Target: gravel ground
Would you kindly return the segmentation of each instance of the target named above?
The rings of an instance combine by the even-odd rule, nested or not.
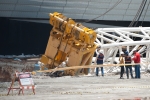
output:
[[[33,95],[31,90],[24,90],[25,94],[23,95],[17,95],[18,91],[19,90],[14,90],[13,93],[13,97],[12,95],[6,96],[7,92],[8,92],[7,87],[11,86],[10,85],[10,82],[6,82],[0,83],[0,100],[150,100],[150,74],[146,73],[148,74],[143,74],[141,75],[141,79],[126,79],[126,77],[124,74],[124,79],[119,79],[119,75],[108,74],[103,77],[101,76],[81,76],[77,77],[73,76],[74,77],[69,76],[59,77],[52,78],[47,76],[34,76],[33,79],[35,83],[37,86],[35,95]],[[15,85],[17,86],[18,83],[16,81]]]

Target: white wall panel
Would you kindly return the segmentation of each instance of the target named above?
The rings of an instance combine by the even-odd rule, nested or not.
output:
[[[41,6],[40,11],[41,12],[45,12],[49,13],[54,12],[60,12],[60,14],[63,10],[63,7],[51,7],[45,6]]]
[[[117,20],[115,21],[119,20],[123,20],[123,17],[125,16],[121,15],[104,15],[103,21],[104,20]]]
[[[82,1],[82,2],[88,2],[92,0],[67,0],[69,3],[70,1],[74,1],[74,2],[81,2]],[[65,0],[66,1],[66,0]],[[94,0],[93,1],[94,1]]]
[[[146,15],[146,16],[150,16],[150,10],[147,10]]]
[[[101,2],[98,3],[94,2],[90,2],[88,6],[89,10],[91,8],[98,8],[100,9],[103,8],[101,9],[108,8],[109,4],[110,3],[99,3]]]
[[[132,0],[131,3],[135,3],[133,4],[137,3],[141,4],[143,0]]]
[[[100,3],[90,2],[88,6],[88,8],[96,8],[94,9],[100,8],[98,9],[103,8],[108,8],[109,4],[110,3],[106,4],[108,3]]]
[[[113,8],[115,9],[119,9],[117,10],[124,9],[128,9],[129,4],[120,4],[115,7]],[[113,3],[112,2],[109,6],[110,9],[112,7],[116,4]]]
[[[66,0],[54,0],[56,1],[50,0],[44,0],[44,3],[43,1],[42,6],[49,6],[58,7],[62,7],[66,5]]]
[[[135,16],[124,16],[124,18],[123,19],[124,21],[132,21],[134,19]],[[149,21],[150,20],[150,17],[149,18],[147,16],[144,18],[144,21]],[[143,21],[143,18],[144,16],[141,16],[140,18],[139,21]],[[136,20],[137,20],[137,19]],[[148,19],[149,19],[149,20]]]
[[[128,10],[133,10],[137,11],[139,9],[140,5],[141,4],[130,4]]]
[[[37,17],[38,18],[48,18],[49,20],[50,16],[49,18],[49,13],[43,12],[38,12]]]
[[[150,5],[148,8],[148,11],[150,11]]]
[[[133,0],[122,0],[121,2],[122,4],[127,3],[128,4]]]
[[[10,11],[14,10],[15,6],[16,5],[10,4],[0,4],[0,10],[10,10]]]
[[[61,2],[61,3],[66,2],[66,0],[43,0],[43,2],[56,2],[56,3]],[[68,1],[68,0],[67,1]]]
[[[74,19],[82,19],[82,14],[67,14],[63,13],[66,17]]]
[[[20,12],[14,11],[16,12],[13,12],[11,17],[17,17],[30,18],[36,18],[37,16],[37,12]]]
[[[113,16],[113,14],[118,15],[124,15],[126,12],[126,10],[120,9],[116,9],[118,10],[114,9],[110,11],[106,14],[110,14],[108,15],[112,14]]]
[[[146,16],[145,15],[144,21],[149,21],[150,23],[150,15]]]
[[[105,11],[106,13],[106,9],[95,9],[87,8],[85,14],[94,14],[99,15],[104,13]]]
[[[127,17],[128,16],[132,15],[135,16],[137,12],[137,10],[127,10],[126,13]]]
[[[85,12],[85,9],[84,8],[80,9],[82,8],[69,8],[65,7],[63,11],[63,13],[71,13],[71,14],[73,13],[76,14],[74,13],[81,14]]]
[[[33,11],[39,11],[40,7],[41,6],[29,5],[16,5],[15,10],[18,11],[30,11],[28,12]]]
[[[17,4],[21,4],[26,5],[24,4],[29,5],[41,5],[43,1],[44,0],[18,0],[17,3]]]
[[[71,1],[72,2],[67,2],[65,6],[68,7],[73,7],[76,8],[74,7],[84,8],[88,6],[88,2],[84,2],[80,1],[79,2]]]
[[[0,0],[1,5],[3,2],[3,4],[6,3],[17,3],[18,0]]]
[[[12,11],[0,11],[0,17],[11,17]]]
[[[90,20],[97,18],[96,21],[97,20],[102,20],[103,18],[103,16],[102,16],[98,18],[97,17],[100,15],[91,15],[93,14],[89,15],[84,14],[82,18],[85,19],[89,19]]]
[[[141,15],[142,16],[150,16],[150,11],[147,10],[147,12],[145,9]],[[150,19],[149,20],[150,22]]]
[[[140,19],[139,20],[139,21],[143,21],[144,16],[141,15]]]
[[[97,24],[87,23],[83,23],[83,25],[89,28],[95,28],[93,29],[100,28],[106,28],[110,27],[108,28],[113,27],[117,27],[117,28],[121,26],[113,26],[109,25]]]
[[[91,2],[106,2],[107,3],[113,1],[111,0],[91,0]]]
[[[124,21],[132,21],[134,17],[135,16],[129,15],[125,15],[123,18]]]

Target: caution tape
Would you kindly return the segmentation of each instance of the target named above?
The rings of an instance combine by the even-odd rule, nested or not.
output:
[[[94,65],[90,65],[78,66],[74,66],[68,67],[58,68],[46,70],[40,70],[36,72],[49,72],[60,71],[65,70],[76,69],[89,68],[102,67],[106,67],[119,66],[127,66],[131,65],[129,66],[138,65],[142,63],[138,63],[134,64],[104,64]]]

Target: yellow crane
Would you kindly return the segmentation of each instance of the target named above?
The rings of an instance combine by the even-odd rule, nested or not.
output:
[[[55,13],[50,13],[50,23],[53,27],[51,31],[50,30],[50,35],[46,49],[44,56],[43,54],[40,61],[44,64],[43,65],[40,70],[44,70],[45,67],[49,69],[52,69],[57,67],[63,62],[67,60],[66,68],[67,67],[75,66],[90,65],[96,48],[97,46],[94,42],[97,36],[95,31],[82,25],[82,24],[76,22],[70,18],[68,18],[62,14],[57,12],[53,12]],[[75,70],[71,69],[73,70],[67,70],[65,71],[65,75],[75,75],[79,73],[83,73],[86,74],[88,73],[88,69],[79,69]]]

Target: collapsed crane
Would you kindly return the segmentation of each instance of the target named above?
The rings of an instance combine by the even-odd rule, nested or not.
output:
[[[42,70],[46,69],[44,68],[51,69],[58,67],[61,63],[65,62],[67,67],[75,66],[90,65],[95,51],[97,47],[98,46],[94,43],[96,39],[97,35],[95,31],[86,27],[79,23],[77,23],[73,20],[70,18],[68,18],[60,13],[56,12],[52,13],[50,13],[50,21],[49,21],[53,28],[50,33],[50,35],[46,49],[44,56],[43,54],[40,61],[44,64],[41,66],[41,70]],[[64,71],[65,75],[76,75],[80,73],[88,74],[88,69],[86,68],[82,69],[72,69]]]

